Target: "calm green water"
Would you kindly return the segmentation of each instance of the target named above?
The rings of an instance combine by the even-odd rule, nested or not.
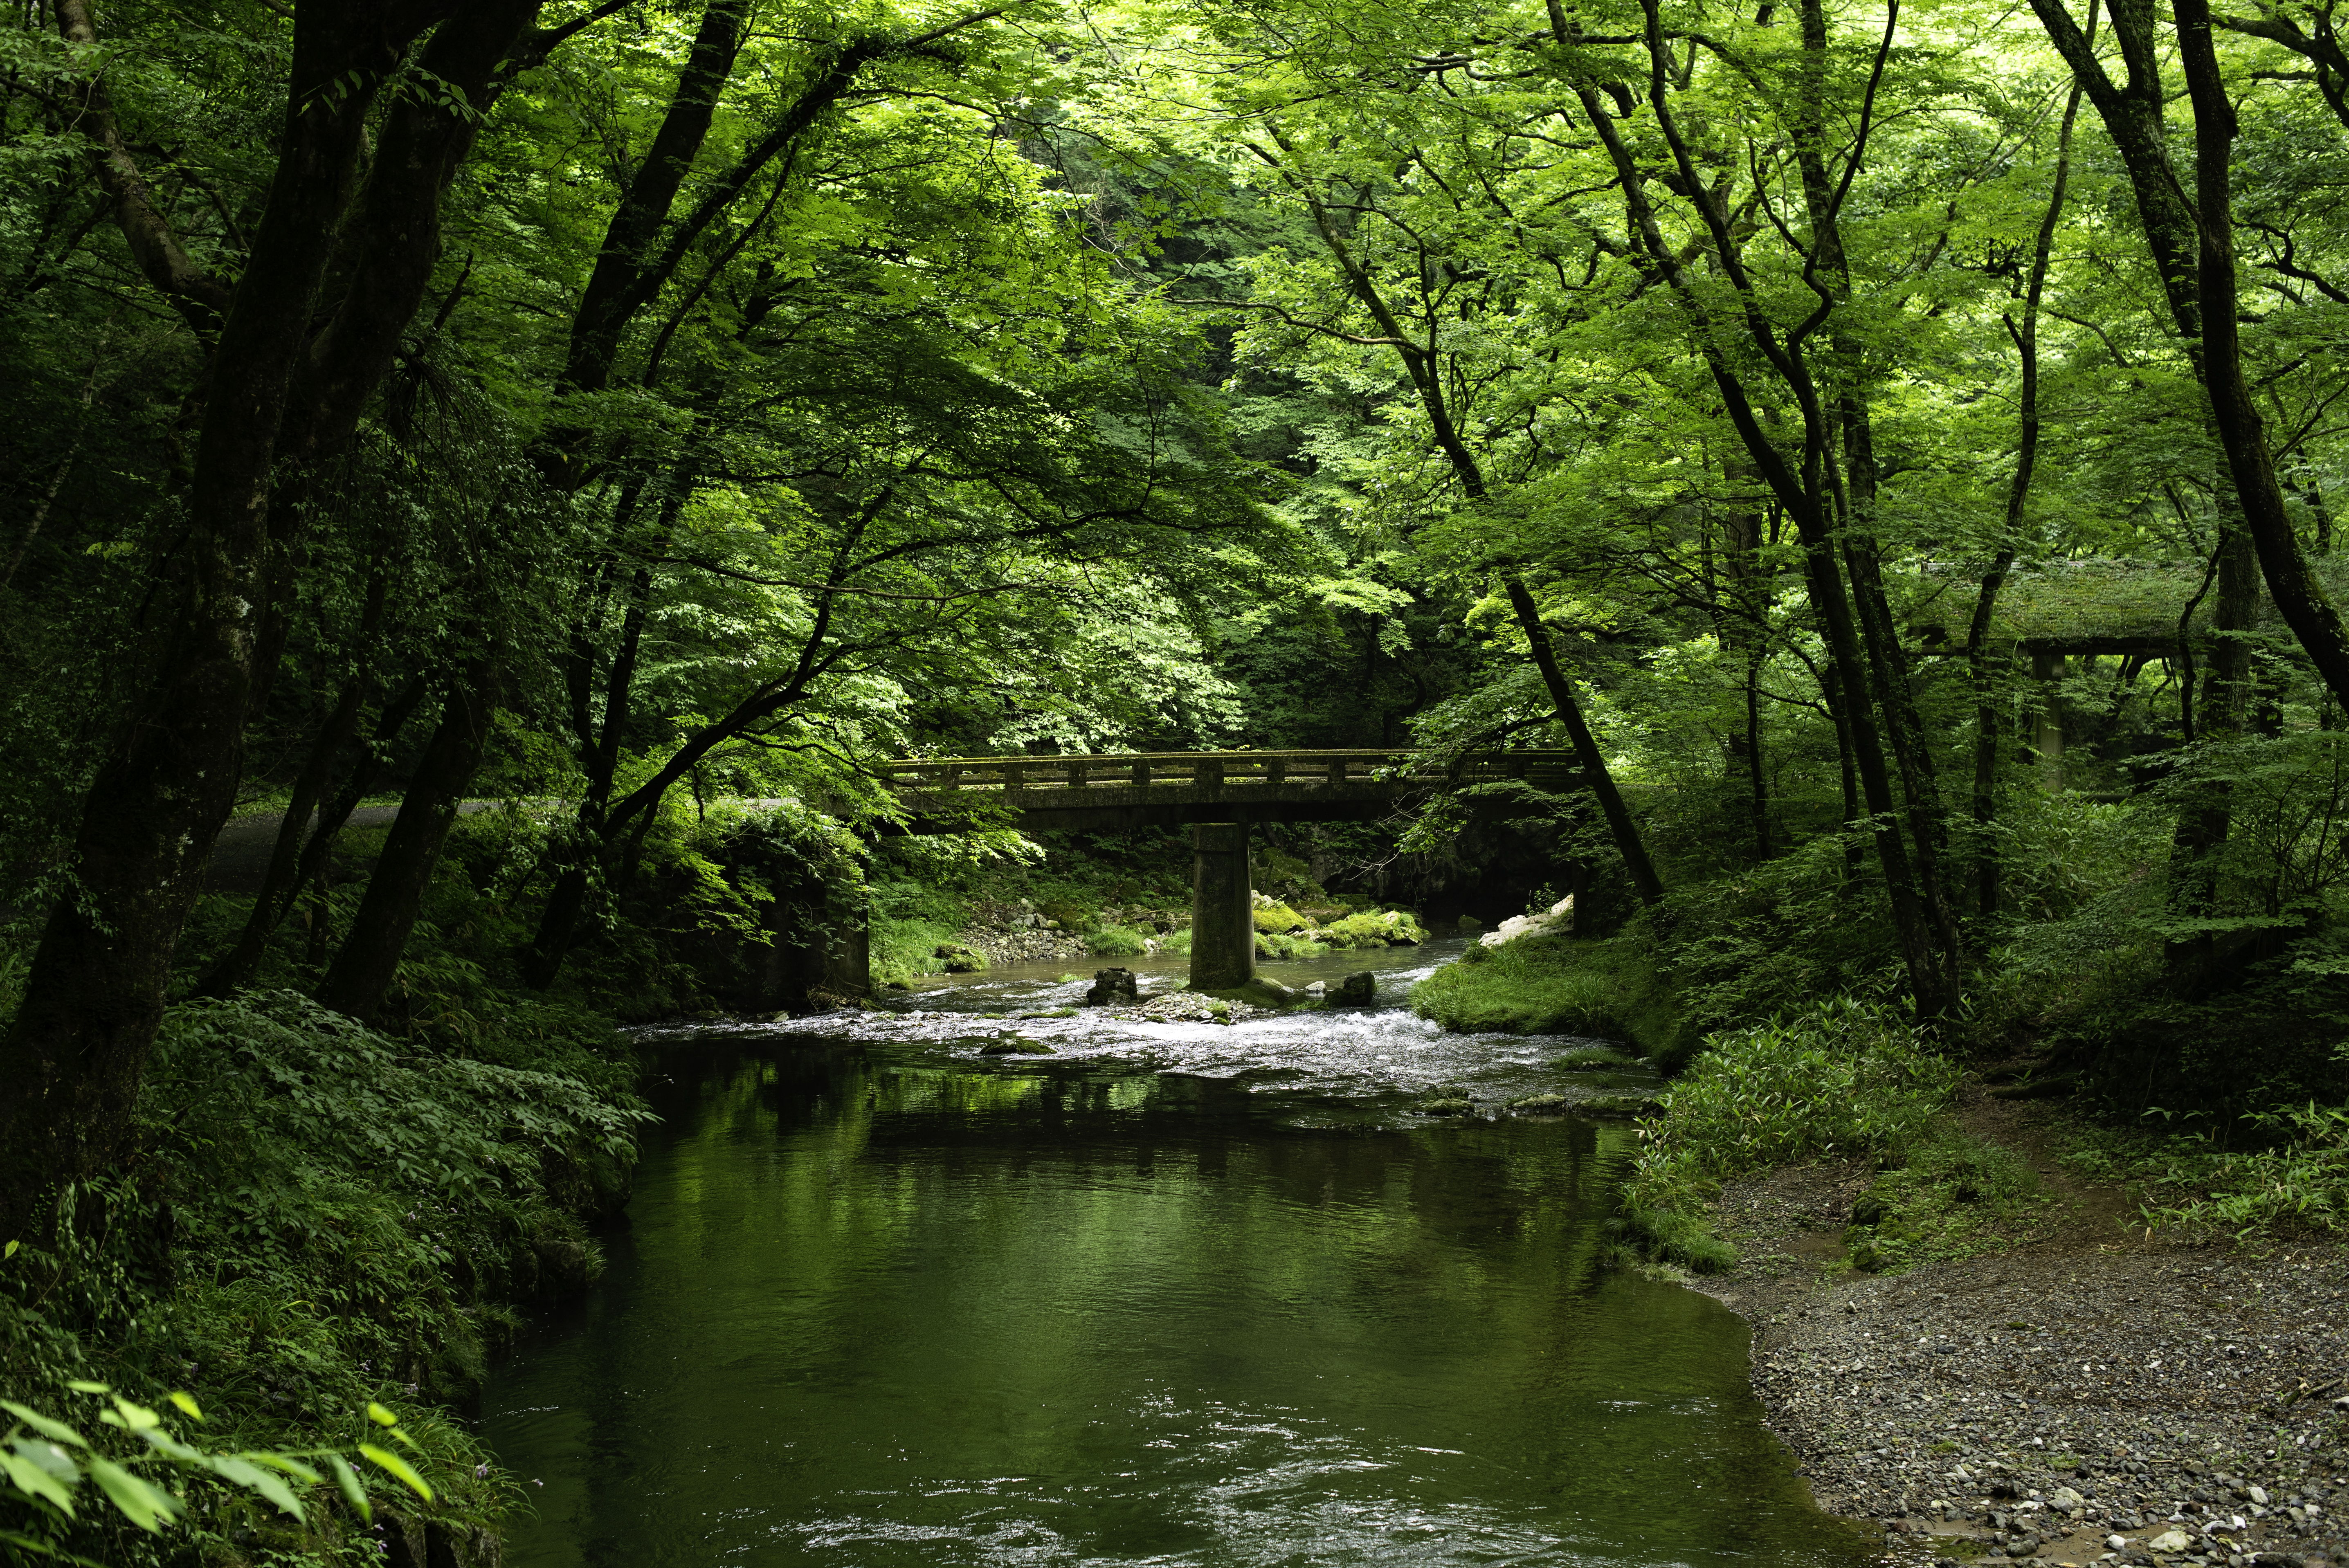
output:
[[[1438,1038],[1397,1010],[1238,1027],[993,1023],[970,1012],[1059,995],[1035,975],[922,1001],[911,1016],[812,1024],[678,1049],[636,1193],[602,1284],[499,1370],[484,1400],[489,1439],[539,1507],[512,1540],[508,1563],[935,1565],[1716,1563],[1857,1565],[1859,1540],[1811,1508],[1748,1394],[1743,1326],[1701,1295],[1593,1268],[1605,1193],[1629,1135],[1580,1120],[1520,1118],[1444,1123],[1394,1114],[1424,1081],[1470,1082],[1480,1096],[1557,1086],[1537,1064],[1560,1043]],[[1011,1026],[1059,1031],[1060,1057],[979,1059],[975,1046]]]

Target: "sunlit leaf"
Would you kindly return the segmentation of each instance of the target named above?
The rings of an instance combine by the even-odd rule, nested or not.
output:
[[[90,1446],[72,1427],[53,1419],[14,1401],[0,1399],[0,1408],[42,1434],[54,1440],[87,1449]]]
[[[67,1483],[63,1483],[45,1468],[18,1454],[0,1452],[0,1466],[19,1491],[46,1500],[70,1517],[75,1513]]]
[[[296,1520],[306,1522],[306,1516],[301,1504],[283,1480],[234,1456],[216,1455],[209,1459],[210,1468],[223,1479],[257,1493]]]
[[[337,1485],[346,1501],[363,1522],[372,1522],[372,1509],[357,1474],[340,1455],[329,1453],[326,1457]]]
[[[361,1444],[358,1449],[361,1454],[397,1478],[428,1501],[432,1500],[434,1494],[429,1484],[404,1460],[392,1451],[373,1444]]]
[[[122,1514],[133,1524],[150,1532],[160,1532],[163,1525],[177,1516],[182,1505],[153,1484],[104,1459],[94,1456],[87,1461],[89,1474]]]

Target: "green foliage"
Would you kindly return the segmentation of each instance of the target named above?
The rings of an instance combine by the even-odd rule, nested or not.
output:
[[[1463,960],[1445,965],[1413,987],[1409,1002],[1413,1011],[1450,1030],[1465,1033],[1578,1034],[1631,1040],[1646,1054],[1671,1053],[1681,1035],[1671,999],[1648,965],[1621,942],[1580,942],[1566,937],[1531,937],[1490,948],[1474,945]]]
[[[905,983],[921,975],[944,973],[943,962],[937,955],[940,949],[950,944],[957,933],[953,927],[925,919],[905,919],[876,915],[871,921],[868,933],[871,970],[876,984]]]
[[[1149,940],[1139,931],[1125,926],[1108,926],[1088,933],[1086,939],[1088,954],[1097,957],[1126,957],[1140,956],[1149,951]]]
[[[2268,1148],[2220,1152],[2198,1140],[2170,1140],[2169,1159],[2147,1185],[2171,1197],[2147,1202],[2144,1217],[2152,1224],[2222,1228],[2240,1237],[2265,1232],[2288,1233],[2349,1227],[2349,1106],[2321,1106],[2313,1101],[2255,1114],[2251,1120],[2275,1142]]]
[[[1682,1268],[1693,1274],[1724,1274],[1738,1262],[1735,1249],[1713,1234],[1695,1215],[1677,1210],[1640,1207],[1625,1200],[1609,1222],[1609,1234],[1636,1256]]]
[[[91,1501],[82,1487],[88,1482],[122,1522],[150,1535],[160,1535],[191,1516],[208,1517],[215,1535],[262,1502],[300,1525],[309,1522],[310,1507],[294,1488],[318,1494],[332,1476],[336,1496],[364,1524],[374,1511],[357,1471],[340,1449],[222,1451],[193,1446],[174,1434],[163,1417],[101,1383],[77,1378],[67,1385],[72,1392],[104,1402],[96,1418],[116,1439],[95,1445],[75,1425],[14,1400],[0,1399],[0,1409],[11,1417],[0,1466],[14,1493],[0,1492],[0,1518],[15,1517],[0,1532],[13,1561],[33,1556],[88,1563],[74,1548],[78,1533],[108,1534],[82,1513]],[[356,1453],[429,1504],[434,1489],[406,1459],[371,1440],[356,1444]],[[371,1400],[357,1429],[418,1448],[392,1411]],[[202,1420],[201,1407],[187,1392],[172,1391],[167,1400],[189,1421]]]
[[[1313,933],[1316,939],[1334,948],[1346,949],[1421,944],[1429,938],[1414,915],[1405,911],[1390,911],[1381,913],[1362,912],[1350,914],[1317,928]]]
[[[2030,1220],[2046,1201],[2039,1176],[2018,1152],[1943,1125],[1898,1152],[1898,1164],[1879,1177],[1854,1206],[1855,1220],[1846,1237],[1856,1267],[1874,1272],[1894,1272],[1920,1263],[1961,1258],[2007,1243],[2016,1226]]]
[[[1928,1047],[1916,1029],[1888,1006],[1837,996],[1805,1012],[1712,1037],[1705,1049],[1663,1095],[1661,1118],[1643,1127],[1643,1144],[1626,1188],[1632,1207],[1692,1212],[1717,1182],[1767,1166],[1899,1149],[1920,1140],[1960,1081],[1957,1068]]]

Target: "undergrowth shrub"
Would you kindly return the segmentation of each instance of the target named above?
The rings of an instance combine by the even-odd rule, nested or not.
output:
[[[2241,1237],[2262,1232],[2292,1233],[2349,1227],[2349,1107],[2308,1103],[2253,1114],[2252,1123],[2279,1140],[2270,1148],[2231,1151],[2215,1150],[2203,1140],[2172,1139],[2166,1181],[2159,1182],[2143,1208],[2144,1217],[2153,1224],[2223,1228]]]
[[[1713,1037],[1691,1067],[1662,1093],[1661,1116],[1641,1124],[1642,1145],[1619,1196],[1619,1222],[1627,1240],[1678,1238],[1660,1254],[1692,1270],[1719,1265],[1718,1256],[1688,1245],[1689,1228],[1722,1181],[1767,1166],[1898,1149],[1920,1141],[1958,1086],[1959,1070],[1925,1045],[1916,1029],[1889,1006],[1837,996],[1809,1010]]]
[[[1150,942],[1140,931],[1123,926],[1106,926],[1088,934],[1086,940],[1088,954],[1097,957],[1127,957],[1143,955],[1150,951]]]
[[[601,1266],[585,1222],[614,1209],[626,1193],[636,1128],[650,1116],[626,1089],[634,1066],[608,1025],[595,1037],[562,1006],[514,998],[502,1016],[525,1029],[511,1037],[456,1030],[395,1039],[285,991],[179,1005],[167,1014],[137,1105],[140,1153],[119,1175],[67,1189],[44,1235],[0,1264],[0,1391],[28,1403],[70,1377],[103,1381],[150,1404],[177,1387],[202,1400],[210,1440],[258,1449],[347,1441],[370,1400],[409,1406],[468,1395],[532,1296],[584,1286]],[[458,1419],[427,1408],[406,1423],[433,1473],[435,1518],[482,1524],[510,1506],[492,1460]],[[196,1530],[186,1561],[319,1563],[376,1543],[298,1532],[239,1541]],[[109,1563],[155,1562],[145,1538]],[[570,1062],[581,1071],[550,1071],[531,1062]]]
[[[1856,1267],[1884,1273],[1924,1262],[1959,1259],[2004,1243],[2004,1231],[2025,1219],[2046,1200],[2039,1176],[2021,1154],[1948,1125],[1899,1150],[1899,1160],[1876,1180],[1854,1205],[1853,1222],[1846,1237]]]
[[[944,924],[925,919],[901,919],[875,915],[869,925],[869,953],[872,976],[876,984],[905,983],[919,975],[943,973],[945,962],[936,956],[939,947],[950,945],[957,931]]]

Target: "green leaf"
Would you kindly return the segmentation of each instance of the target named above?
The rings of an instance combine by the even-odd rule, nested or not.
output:
[[[209,1458],[210,1468],[226,1480],[257,1493],[299,1522],[307,1522],[305,1511],[289,1488],[277,1477],[232,1455],[213,1455]]]
[[[72,1391],[91,1394],[106,1394],[111,1392],[110,1386],[104,1383],[78,1379],[68,1381],[66,1386]]]
[[[152,1447],[173,1460],[188,1462],[204,1462],[207,1457],[196,1449],[178,1439],[163,1429],[159,1426],[143,1429],[138,1434]]]
[[[317,1485],[324,1479],[316,1470],[288,1456],[266,1451],[243,1451],[237,1458],[288,1474],[307,1484]]]
[[[0,1542],[20,1549],[79,1565],[83,1568],[106,1568],[105,1564],[39,1541],[13,1531],[0,1529]]]
[[[5,1244],[5,1251],[0,1251],[0,1261],[4,1261],[8,1258],[12,1258],[20,1248],[21,1243],[16,1240],[11,1240]]]
[[[372,1511],[363,1486],[355,1471],[340,1455],[329,1453],[326,1458],[344,1499],[365,1523],[372,1521]]]
[[[37,1466],[68,1487],[78,1485],[82,1474],[74,1459],[54,1444],[33,1439],[18,1437],[11,1439],[11,1447],[20,1458]]]
[[[93,1456],[87,1461],[89,1474],[130,1522],[150,1532],[160,1533],[163,1524],[177,1516],[181,1507],[178,1501],[142,1478],[106,1460]]]
[[[21,1492],[47,1501],[71,1518],[74,1513],[70,1491],[42,1466],[15,1453],[0,1453],[0,1467]]]
[[[373,1444],[361,1444],[358,1449],[361,1454],[397,1478],[429,1502],[434,1495],[430,1487],[403,1459],[392,1451]]]
[[[117,1425],[134,1432],[142,1432],[160,1424],[160,1416],[153,1410],[115,1395],[113,1398],[116,1412],[102,1413],[100,1418],[110,1425]]]
[[[45,1416],[14,1401],[0,1399],[0,1408],[53,1440],[87,1449],[90,1445],[71,1427]]]
[[[200,1421],[203,1418],[201,1409],[192,1397],[183,1392],[172,1391],[168,1397],[171,1403],[192,1419]]]

